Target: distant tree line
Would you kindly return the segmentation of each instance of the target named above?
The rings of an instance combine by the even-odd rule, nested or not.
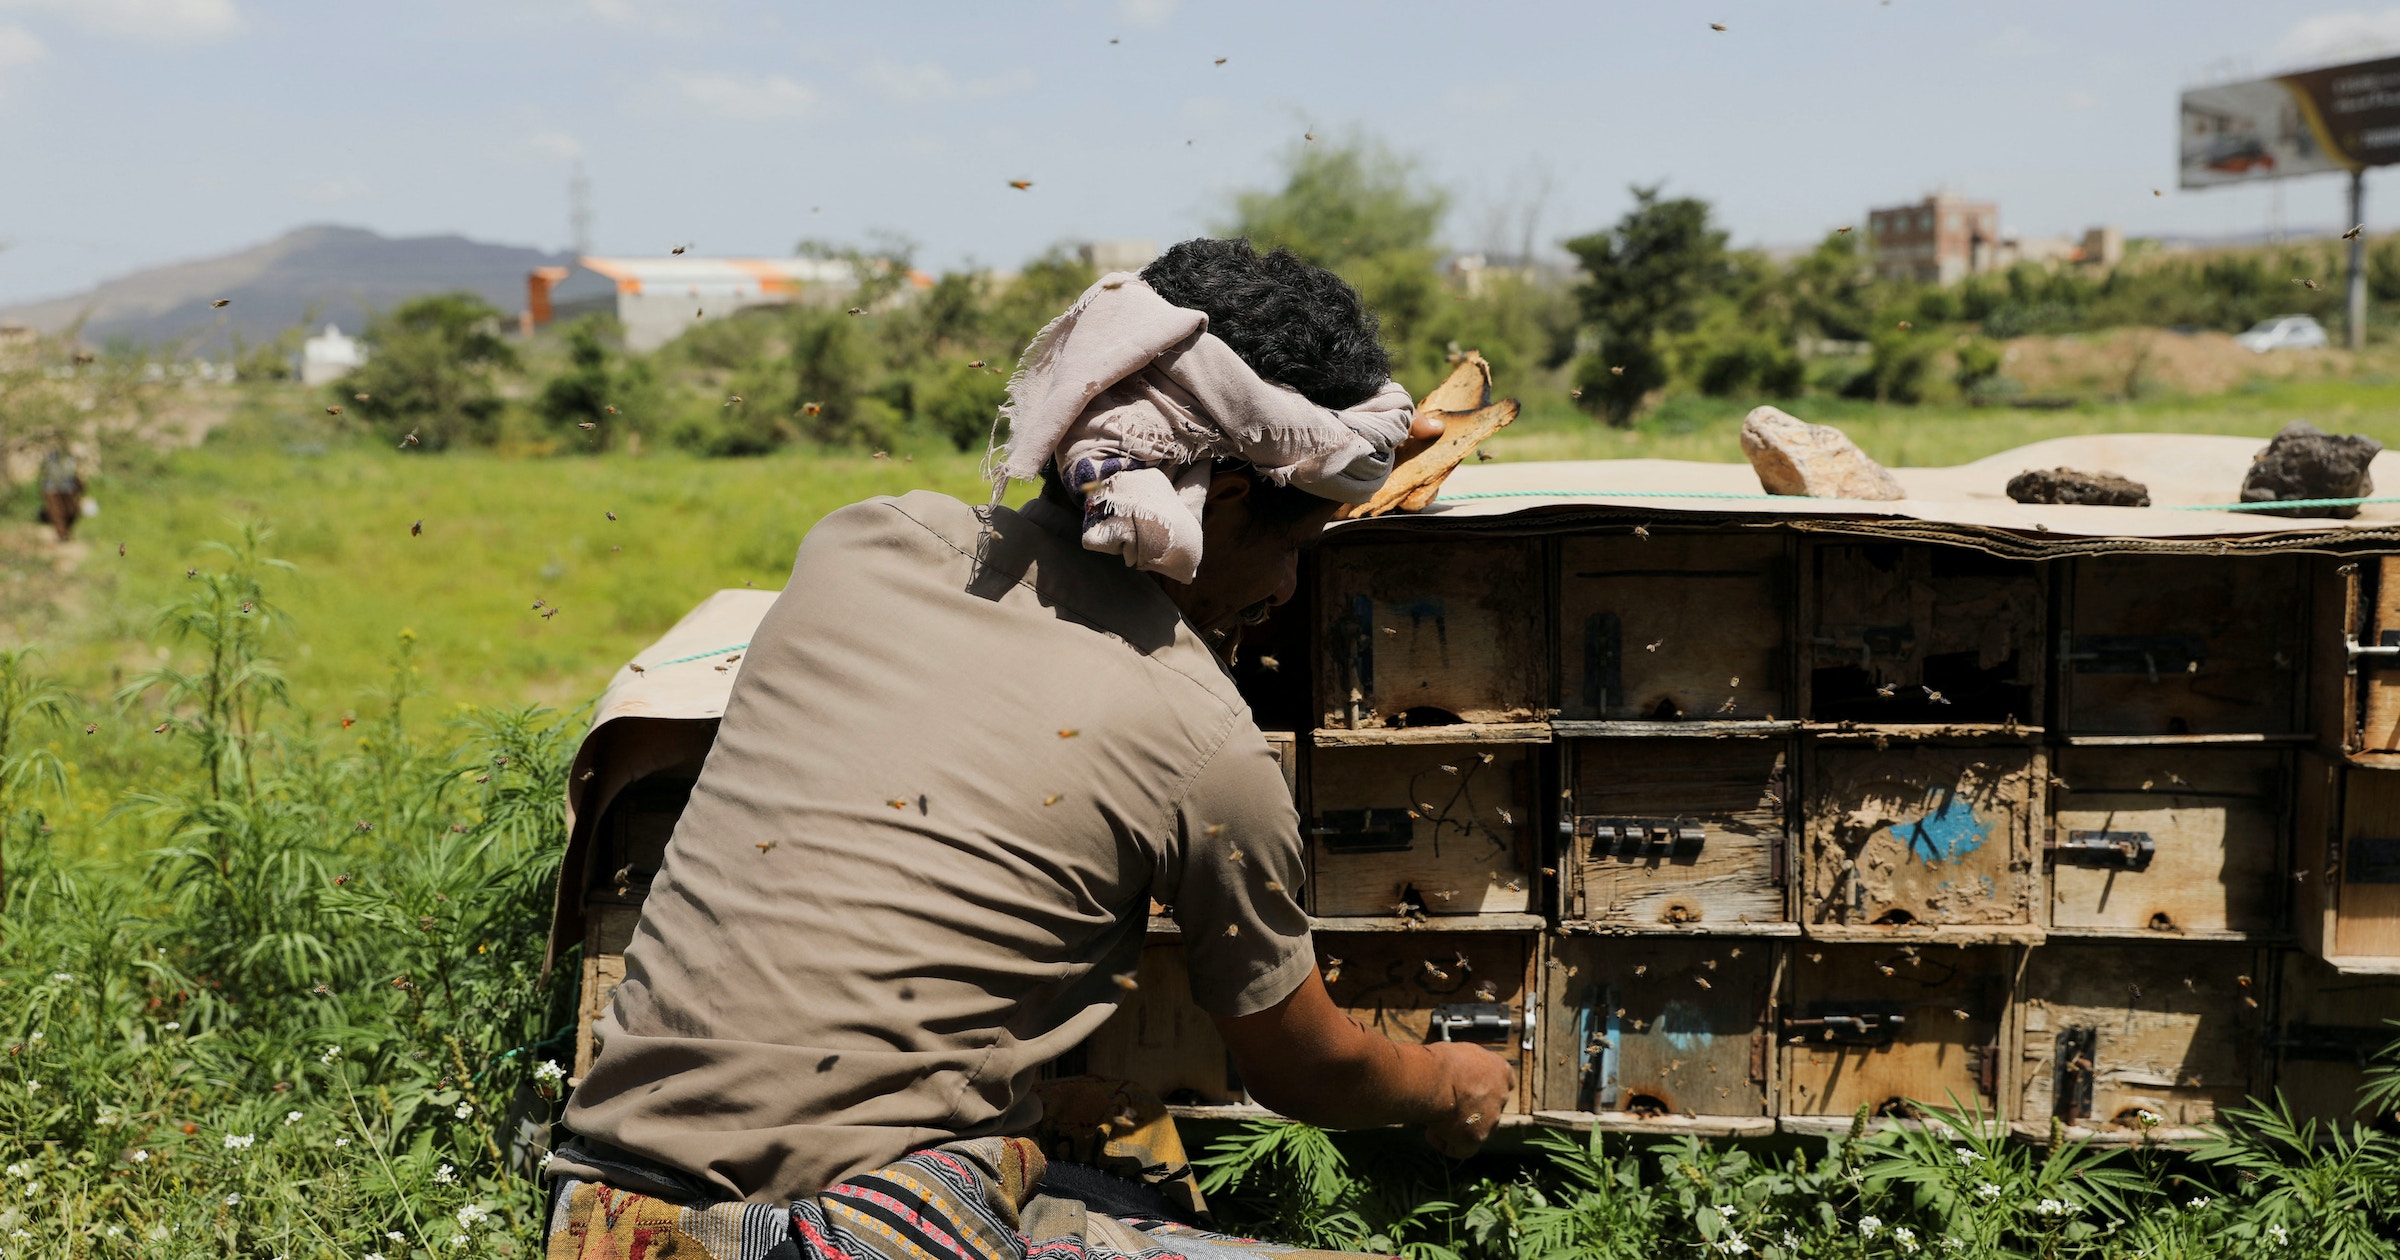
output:
[[[1432,387],[1465,348],[1483,352],[1506,390],[1563,393],[1598,418],[1620,426],[1672,391],[1757,400],[1839,395],[1906,404],[1941,396],[2000,401],[2010,393],[1999,343],[2015,337],[2137,325],[2234,331],[2277,313],[2338,317],[2340,260],[2333,241],[2187,255],[2140,248],[2114,270],[2026,264],[1945,287],[1878,280],[1859,232],[1835,231],[1797,257],[1731,248],[1706,201],[1635,186],[1632,207],[1611,226],[1564,241],[1573,271],[1505,260],[1468,283],[1444,273],[1438,235],[1450,201],[1406,160],[1369,141],[1303,143],[1286,157],[1282,186],[1240,194],[1216,232],[1288,248],[1349,278],[1378,313],[1401,380],[1418,392]],[[972,448],[986,441],[1015,358],[1034,333],[1096,277],[1071,251],[1053,250],[1009,276],[954,270],[906,300],[890,301],[912,262],[905,244],[855,254],[870,283],[853,301],[865,314],[818,306],[760,307],[696,326],[656,353],[627,354],[609,317],[575,320],[523,351],[501,334],[501,312],[466,294],[421,298],[385,312],[366,330],[370,364],[334,388],[334,402],[394,442],[601,451],[644,440],[715,455],[750,455],[797,443],[875,449],[915,440]],[[2378,303],[2400,302],[2400,238],[2374,246],[2371,289]]]

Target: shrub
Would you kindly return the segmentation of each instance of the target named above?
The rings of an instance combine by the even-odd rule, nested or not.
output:
[[[362,337],[370,351],[368,362],[327,390],[336,405],[368,422],[384,439],[437,451],[455,445],[489,445],[496,437],[503,403],[496,377],[518,366],[515,348],[502,336],[500,312],[474,294],[461,292],[412,299],[373,319]]]

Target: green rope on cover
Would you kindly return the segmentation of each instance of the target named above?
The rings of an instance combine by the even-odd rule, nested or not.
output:
[[[1561,498],[1660,498],[1726,500],[1759,500],[1800,498],[1804,496],[1722,492],[1524,490],[1437,494],[1436,502],[1445,502],[1524,497]],[[2159,510],[2248,512],[2400,503],[2400,496],[2380,496],[2258,501],[2228,504],[2190,505],[2156,505]],[[1850,500],[1824,499],[1818,502],[1844,502]]]
[[[748,642],[732,646],[658,662],[654,664],[641,667],[646,670],[655,669],[682,663],[688,663],[743,650],[749,646]]]

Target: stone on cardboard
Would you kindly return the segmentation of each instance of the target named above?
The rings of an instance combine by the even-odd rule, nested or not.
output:
[[[1897,500],[1906,496],[1896,479],[1835,427],[1809,424],[1771,406],[1760,406],[1746,416],[1740,435],[1742,449],[1769,494],[1857,500]]]
[[[2148,507],[2151,503],[2147,486],[2111,472],[2088,472],[2062,467],[2043,470],[2029,470],[2011,478],[2006,487],[2007,496],[2018,503],[2039,504],[2077,504],[2134,507]]]
[[[2364,436],[2328,434],[2306,421],[2294,421],[2286,425],[2255,458],[2241,486],[2240,500],[2245,503],[2372,496],[2374,487],[2367,468],[2382,448],[2378,441]],[[2267,510],[2282,516],[2353,518],[2360,513],[2357,505]]]

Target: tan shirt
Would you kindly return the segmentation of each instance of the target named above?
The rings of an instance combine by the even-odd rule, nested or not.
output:
[[[919,492],[852,505],[827,517],[803,540],[790,581],[752,639],[715,743],[641,914],[595,1064],[565,1113],[570,1129],[698,1176],[734,1197],[786,1202],[930,1144],[1026,1128],[1040,1115],[1029,1088],[1037,1067],[1079,1043],[1115,1011],[1142,944],[1150,898],[1175,907],[1197,1004],[1218,1015],[1250,1015],[1288,997],[1314,966],[1306,920],[1295,899],[1303,871],[1296,816],[1278,766],[1223,668],[1150,576],[1080,547],[1072,514],[1038,501],[1019,514]]]

